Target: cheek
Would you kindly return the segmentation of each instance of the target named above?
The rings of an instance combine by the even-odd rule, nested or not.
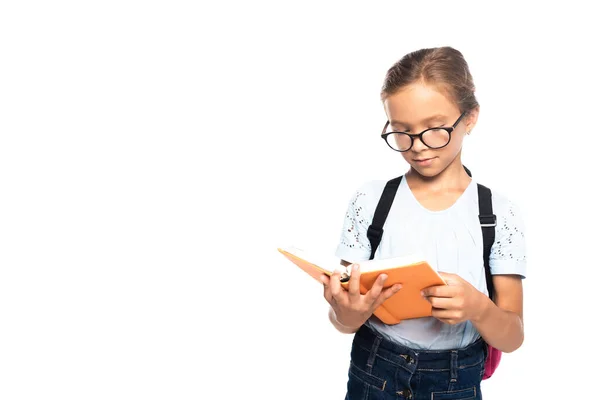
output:
[[[408,152],[402,152],[400,153],[406,162],[410,162],[412,159],[411,155],[411,151],[406,151]]]
[[[449,144],[443,149],[444,151],[448,156],[452,157],[456,156],[461,149],[462,147],[463,140],[463,136],[461,135],[456,135],[456,136],[452,138]]]

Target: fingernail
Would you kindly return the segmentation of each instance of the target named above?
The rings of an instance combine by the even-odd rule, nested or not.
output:
[[[424,291],[422,291],[420,292],[422,297],[426,297]]]
[[[359,267],[359,266],[358,264],[354,264],[352,268],[353,271],[357,271]]]
[[[386,280],[388,276],[386,274],[382,274],[381,277],[381,279],[382,281]]]

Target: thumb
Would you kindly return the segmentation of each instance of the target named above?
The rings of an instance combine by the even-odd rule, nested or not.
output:
[[[399,291],[401,290],[402,286],[401,284],[396,284],[382,292],[375,301],[372,306],[373,311],[379,307],[380,305]]]
[[[445,282],[449,285],[454,285],[458,284],[462,280],[458,275],[450,273],[442,272],[438,272],[439,274]]]

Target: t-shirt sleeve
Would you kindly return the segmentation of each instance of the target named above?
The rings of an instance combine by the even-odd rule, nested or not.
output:
[[[356,262],[370,259],[371,247],[367,235],[367,231],[371,221],[372,217],[367,209],[366,200],[367,195],[365,190],[361,188],[356,191],[349,202],[342,226],[342,230],[339,243],[336,250],[335,255],[341,259],[350,262]]]
[[[497,224],[494,243],[491,250],[490,261],[490,267],[492,275],[503,274],[515,274],[525,278],[526,274],[526,254],[525,231],[524,222],[519,209],[514,203],[507,201],[497,215]]]

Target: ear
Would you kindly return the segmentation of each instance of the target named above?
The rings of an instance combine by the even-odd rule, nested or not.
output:
[[[479,111],[479,106],[474,109],[470,111],[468,116],[467,117],[465,122],[466,128],[466,132],[469,133],[472,131],[476,124],[478,119]]]

